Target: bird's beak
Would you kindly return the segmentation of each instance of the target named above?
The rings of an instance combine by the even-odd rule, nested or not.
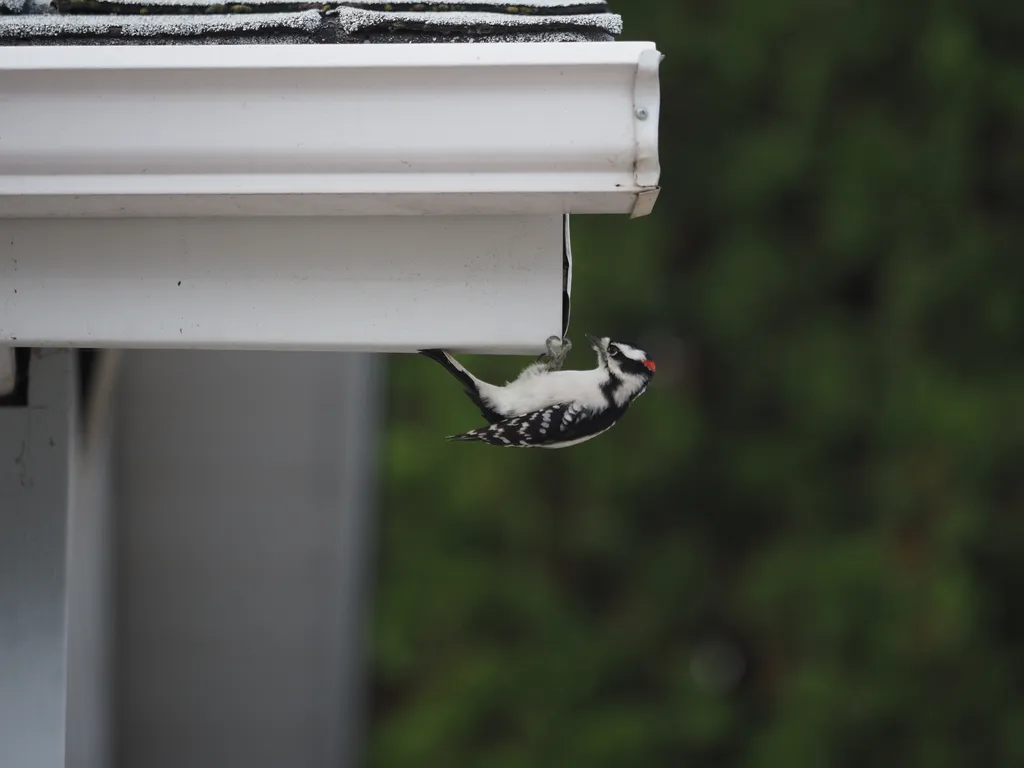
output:
[[[600,339],[589,334],[585,334],[584,333],[585,337],[594,349],[600,351],[602,348],[601,340]]]

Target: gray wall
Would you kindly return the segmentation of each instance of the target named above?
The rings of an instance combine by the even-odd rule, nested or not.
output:
[[[134,768],[223,766],[317,768],[357,765],[361,742],[364,686],[361,637],[371,551],[370,498],[376,448],[378,382],[374,357],[322,353],[160,352],[130,352],[123,357],[116,417],[117,703],[117,765]]]

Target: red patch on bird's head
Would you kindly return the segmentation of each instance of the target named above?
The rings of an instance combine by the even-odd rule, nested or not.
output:
[[[656,363],[652,360],[644,360],[643,365],[647,368],[653,373],[656,369]]]

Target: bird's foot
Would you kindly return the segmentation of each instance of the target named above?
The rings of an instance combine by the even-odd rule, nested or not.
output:
[[[568,354],[572,347],[572,343],[568,338],[564,338],[557,336],[549,336],[545,343],[547,351],[538,358],[538,362],[543,362],[549,371],[555,371],[560,370]]]

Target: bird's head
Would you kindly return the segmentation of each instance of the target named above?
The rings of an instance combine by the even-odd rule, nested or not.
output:
[[[626,343],[614,341],[607,337],[598,338],[588,334],[586,337],[597,354],[599,366],[605,368],[616,377],[628,381],[634,381],[645,387],[655,373],[656,367],[654,361],[650,359],[645,351]]]

